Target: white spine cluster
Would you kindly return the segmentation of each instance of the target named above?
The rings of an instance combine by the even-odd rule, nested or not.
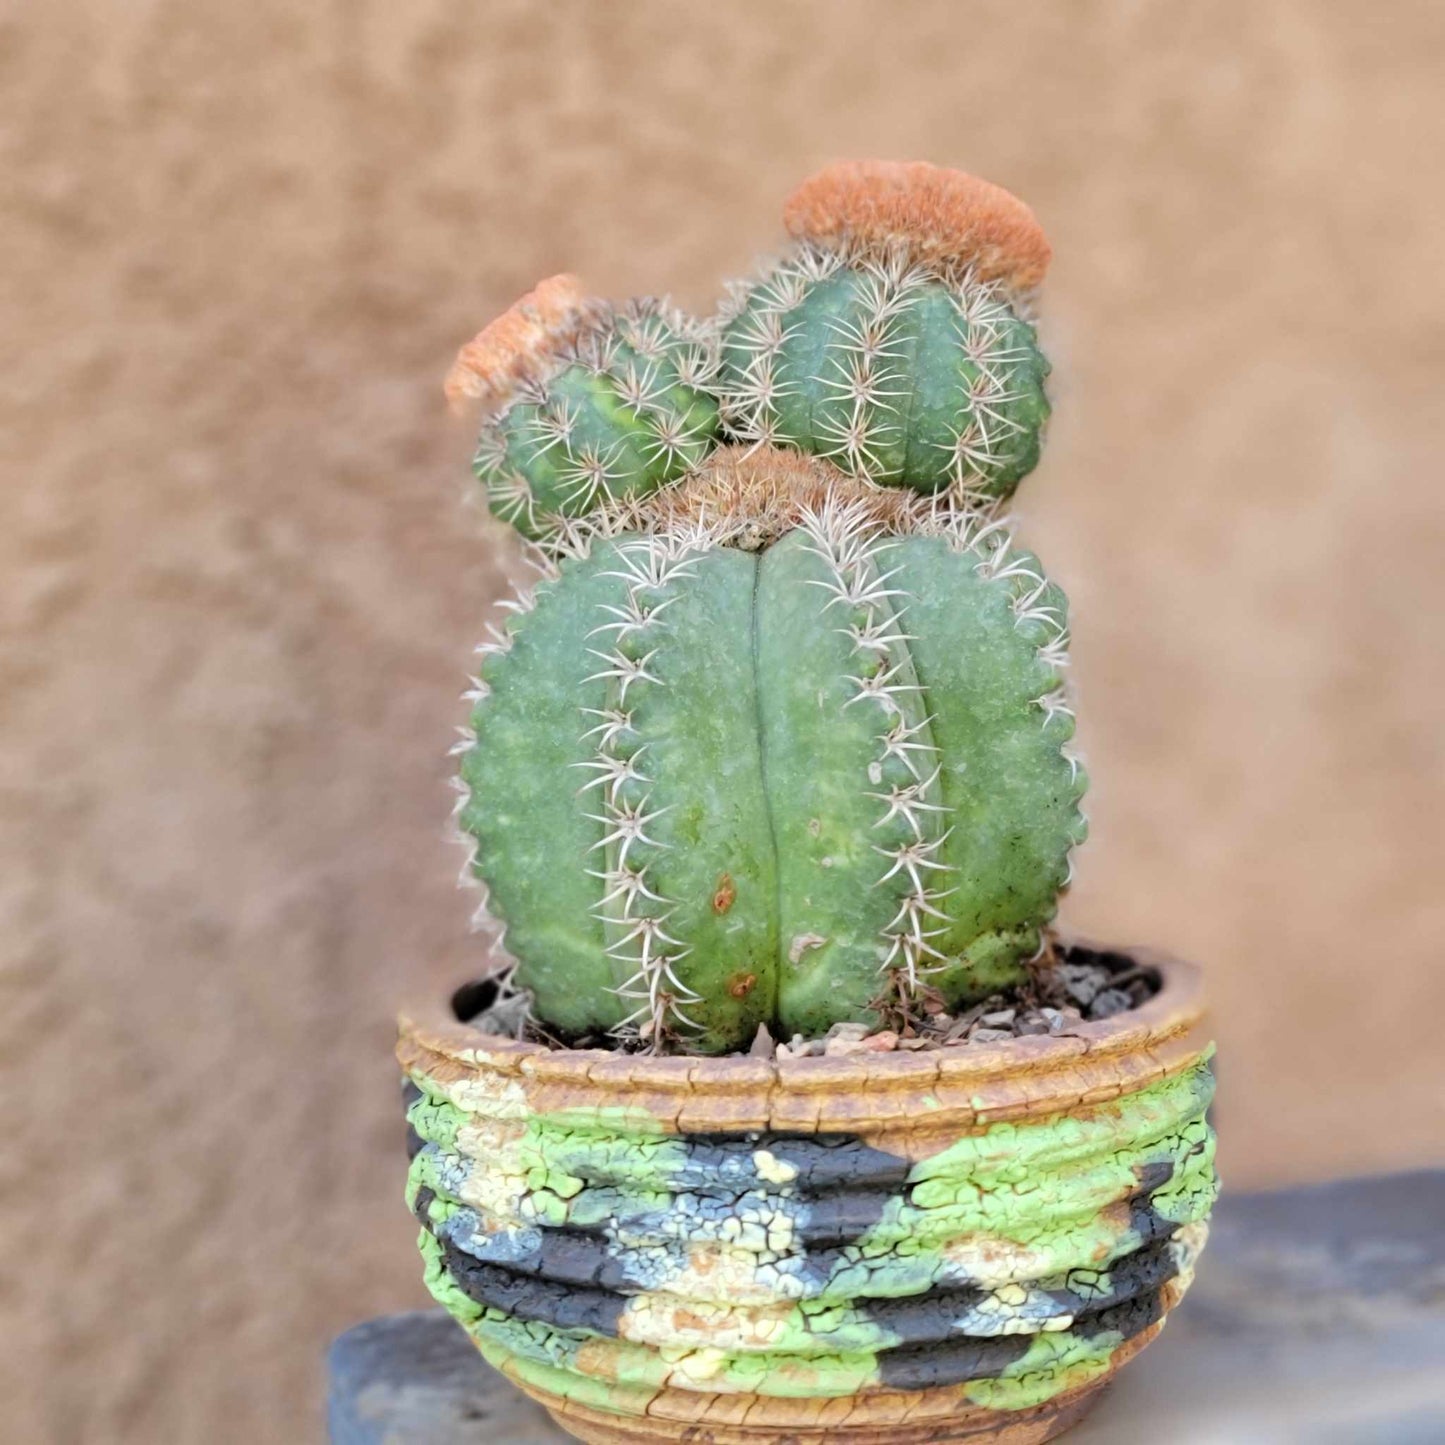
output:
[[[596,757],[581,765],[593,774],[579,792],[598,796],[601,811],[587,815],[603,827],[603,835],[593,849],[603,854],[603,867],[591,871],[603,887],[597,916],[607,932],[609,956],[632,971],[614,992],[637,1006],[615,1032],[657,1048],[684,1030],[700,1030],[683,1008],[701,999],[682,982],[676,968],[690,950],[666,930],[673,908],[649,878],[649,860],[668,847],[650,830],[666,809],[653,803],[652,781],[643,770],[646,747],[633,724],[638,693],[664,685],[651,665],[660,647],[661,617],[680,599],[675,587],[693,575],[689,562],[696,554],[683,537],[649,536],[622,543],[617,549],[619,570],[603,574],[623,581],[627,595],[621,605],[603,604],[606,619],[589,634],[601,644],[591,650],[603,666],[587,680],[607,684],[607,701],[603,708],[586,710],[597,720],[585,736],[595,740]]]
[[[784,349],[802,324],[799,309],[813,287],[847,268],[859,277],[858,307],[852,317],[830,321],[831,337],[816,383],[846,404],[840,413],[833,412],[811,440],[819,453],[855,475],[873,481],[888,481],[882,453],[903,442],[910,400],[898,318],[931,287],[943,288],[951,300],[959,348],[975,368],[965,411],[938,462],[955,502],[992,506],[987,479],[1008,458],[1011,442],[1025,430],[1004,409],[1023,394],[1015,389],[1016,368],[1028,353],[1007,346],[1003,328],[1012,315],[1007,295],[998,283],[982,281],[969,270],[951,279],[898,255],[837,252],[804,242],[754,280],[732,285],[720,320],[729,348],[743,352],[743,365],[723,373],[723,415],[729,430],[741,440],[764,444],[805,439],[780,436],[780,403],[797,384],[779,376]]]
[[[908,780],[868,794],[881,805],[875,829],[903,823],[901,842],[875,847],[885,860],[875,887],[893,886],[898,892],[898,909],[883,932],[888,947],[880,970],[894,975],[901,991],[915,992],[921,976],[948,961],[934,943],[945,930],[949,917],[941,906],[953,890],[941,886],[951,869],[938,855],[951,833],[938,784],[941,769],[921,705],[909,711],[904,699],[921,694],[907,653],[908,635],[899,629],[905,609],[895,601],[904,594],[887,586],[894,573],[879,568],[888,547],[862,504],[840,505],[830,502],[802,520],[813,552],[828,567],[829,576],[818,582],[830,595],[824,611],[840,606],[850,621],[842,630],[851,640],[861,669],[849,679],[855,690],[845,707],[859,703],[878,709],[884,726],[877,739],[881,749],[869,781],[880,785],[891,759],[900,764]]]

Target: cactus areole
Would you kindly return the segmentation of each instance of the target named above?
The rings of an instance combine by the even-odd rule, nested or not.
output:
[[[833,165],[801,185],[784,209],[789,246],[699,322],[656,300],[610,305],[565,275],[543,282],[462,350],[446,390],[481,413],[475,471],[492,513],[524,535],[540,572],[483,647],[459,754],[458,821],[503,959],[509,1035],[422,1014],[401,1028],[414,1156],[409,1189],[431,1289],[494,1362],[583,1440],[597,1442],[1045,1441],[1070,1425],[1120,1364],[1150,1339],[1189,1283],[1214,1197],[1211,1049],[1192,969],[1108,954],[1133,1011],[1030,1037],[919,1031],[1016,987],[1036,1003],[1051,956],[1047,931],[1086,829],[1065,674],[1069,636],[1066,598],[999,511],[1039,459],[1049,405],[1032,306],[1050,251],[1028,207],[987,182],[924,164]],[[810,1044],[842,1024],[862,1057],[810,1057]]]

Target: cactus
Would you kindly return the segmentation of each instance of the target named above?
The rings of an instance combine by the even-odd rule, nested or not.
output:
[[[778,1037],[821,1034],[838,1021],[883,1023],[965,1005],[1022,980],[1069,877],[1069,849],[1083,839],[1083,773],[1068,749],[1074,722],[1059,679],[1068,641],[1065,598],[991,514],[1038,454],[1045,368],[1024,315],[1049,253],[1028,208],[985,183],[923,165],[830,167],[796,192],[784,216],[798,247],[716,323],[721,359],[704,330],[653,302],[617,308],[589,299],[568,276],[547,281],[463,350],[449,388],[487,407],[477,465],[497,513],[537,540],[547,573],[486,647],[462,744],[460,827],[515,966],[511,986],[558,1039],[615,1037],[709,1054],[747,1046],[761,1024]]]
[[[915,1008],[925,987],[958,1006],[1020,979],[1067,876],[1069,847],[1082,839],[1082,774],[1067,748],[1074,724],[1058,678],[1068,638],[1063,595],[996,522],[867,486],[820,462],[727,448],[656,506],[633,503],[573,538],[555,573],[517,606],[505,637],[488,648],[462,764],[462,828],[476,843],[475,865],[539,1015],[566,1038],[611,1031],[708,1053],[746,1046],[761,1022],[784,1037]]]
[[[530,538],[547,535],[564,518],[582,516],[609,499],[645,494],[677,478],[707,456],[718,431],[718,402],[713,390],[714,355],[706,329],[661,302],[643,299],[618,309],[586,297],[573,277],[560,276],[543,283],[487,328],[461,352],[447,386],[453,400],[480,400],[486,411],[473,464],[492,511]]]
[[[929,492],[952,489],[962,501],[990,502],[1005,498],[1037,463],[1049,407],[1043,385],[1049,370],[1027,316],[1030,294],[1047,267],[1048,246],[1027,208],[1009,194],[974,178],[929,167],[854,164],[829,168],[797,190],[784,215],[797,245],[754,281],[737,286],[723,317],[721,381],[726,429],[739,439],[791,445],[832,460],[855,476]]]

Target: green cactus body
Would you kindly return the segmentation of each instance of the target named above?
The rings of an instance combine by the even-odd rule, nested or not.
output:
[[[597,307],[577,334],[558,344],[542,372],[517,385],[505,406],[483,424],[473,465],[493,513],[529,537],[545,536],[563,519],[581,516],[609,500],[644,495],[673,480],[701,461],[715,444],[719,423],[718,404],[713,390],[714,358],[705,329],[660,303],[644,299],[615,310]]]
[[[484,662],[473,723],[482,741],[464,751],[462,827],[477,843],[474,863],[539,1016],[567,1037],[634,1028],[646,1039],[714,1053],[745,1045],[763,1022],[781,1035],[821,1033],[837,1020],[873,1020],[889,998],[910,1000],[926,982],[955,1006],[1019,979],[1067,877],[1069,848],[1082,839],[1082,774],[1066,749],[1074,727],[1057,675],[1067,641],[1064,597],[999,529],[943,511],[890,535],[862,500],[829,500],[756,552],[725,545],[696,528],[598,538],[540,587]]]
[[[1001,287],[965,275],[948,281],[925,266],[858,258],[804,245],[754,283],[738,291],[723,326],[721,372],[725,425],[737,438],[796,446],[880,484],[906,486],[928,493],[949,489],[974,500],[1004,499],[1037,463],[1049,407],[1043,386],[1049,370],[1030,323],[1015,312]]]

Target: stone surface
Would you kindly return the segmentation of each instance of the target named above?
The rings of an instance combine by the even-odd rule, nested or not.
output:
[[[840,155],[921,156],[998,179],[1035,208],[1057,251],[1042,303],[1056,414],[1042,466],[1019,491],[1021,533],[1072,595],[1094,829],[1064,914],[1071,930],[1119,942],[1153,941],[1207,964],[1221,1041],[1223,1171],[1234,1185],[1440,1160],[1439,954],[1445,775],[1438,618],[1445,609],[1440,450],[1445,9],[1429,0],[1374,6],[1235,0],[1185,7],[1085,1],[1045,6],[947,0],[875,0],[741,0],[725,5],[342,0],[15,0],[0,11],[0,971],[5,1146],[0,1161],[0,1388],[9,1436],[26,1443],[303,1441],[318,1430],[321,1346],[348,1322],[425,1300],[402,1192],[391,1041],[397,1003],[475,975],[445,782],[463,672],[497,582],[497,554],[460,506],[472,436],[448,422],[439,386],[459,344],[541,277],[568,268],[611,297],[661,287],[694,304],[781,236],[781,201],[812,167]]]
[[[1438,1445],[1445,1427],[1445,1176],[1443,1172],[1351,1180],[1312,1188],[1225,1198],[1216,1211],[1213,1237],[1194,1289],[1154,1346],[1125,1370],[1093,1415],[1066,1437],[1072,1445],[1396,1445]],[[482,1362],[464,1334],[439,1312],[392,1316],[357,1327],[339,1339],[330,1352],[332,1445],[528,1445],[569,1439]]]
[[[353,1328],[335,1342],[329,1354],[330,1382],[328,1425],[332,1445],[521,1445],[566,1440],[543,1410],[490,1369],[450,1317],[439,1311],[421,1311],[379,1318]]]

